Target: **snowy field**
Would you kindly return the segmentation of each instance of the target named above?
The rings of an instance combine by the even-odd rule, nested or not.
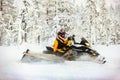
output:
[[[107,61],[107,63],[105,64],[100,64],[88,61],[66,61],[63,63],[50,63],[46,62],[28,63],[22,63],[20,60],[23,55],[22,53],[28,48],[33,51],[39,52],[43,52],[41,51],[45,49],[39,46],[31,45],[33,46],[28,45],[24,45],[22,46],[8,46],[10,47],[4,46],[0,46],[0,80],[120,80],[119,74],[120,72],[120,45],[104,46],[94,46],[94,50],[95,49],[102,55],[106,57]]]

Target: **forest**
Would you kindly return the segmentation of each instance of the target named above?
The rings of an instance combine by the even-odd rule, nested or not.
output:
[[[60,28],[64,28],[66,32],[70,35],[76,34],[76,38],[78,41],[81,37],[85,37],[91,44],[96,45],[116,45],[120,44],[120,3],[114,3],[109,0],[0,0],[0,46],[7,45],[20,45],[24,43],[41,44],[42,42],[46,42],[50,43],[52,39],[56,37],[56,33]],[[111,1],[115,1],[113,0],[111,0]]]

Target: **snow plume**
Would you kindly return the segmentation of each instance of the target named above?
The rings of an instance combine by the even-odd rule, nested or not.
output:
[[[78,41],[80,37],[84,37],[88,39],[92,44],[120,44],[120,31],[119,33],[120,27],[120,7],[119,0],[59,0],[61,1],[55,0],[2,0],[3,7],[2,15],[3,13],[0,23],[0,29],[1,27],[0,31],[0,45],[9,45],[13,44],[13,45],[25,43],[31,43],[40,44],[41,42],[45,42],[49,43],[56,37],[56,33],[60,28],[64,28],[70,35],[75,34]]]

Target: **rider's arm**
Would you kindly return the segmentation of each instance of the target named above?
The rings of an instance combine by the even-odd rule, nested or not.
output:
[[[70,39],[69,41],[68,39],[67,46],[71,46],[72,43]]]

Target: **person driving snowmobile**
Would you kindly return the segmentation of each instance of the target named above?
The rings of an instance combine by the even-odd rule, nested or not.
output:
[[[67,39],[66,34],[66,33],[63,29],[59,29],[61,30],[57,33],[57,37],[55,41],[54,40],[53,50],[56,55],[61,56],[65,54],[67,50],[67,46],[68,48],[71,44],[70,40],[65,40]]]

